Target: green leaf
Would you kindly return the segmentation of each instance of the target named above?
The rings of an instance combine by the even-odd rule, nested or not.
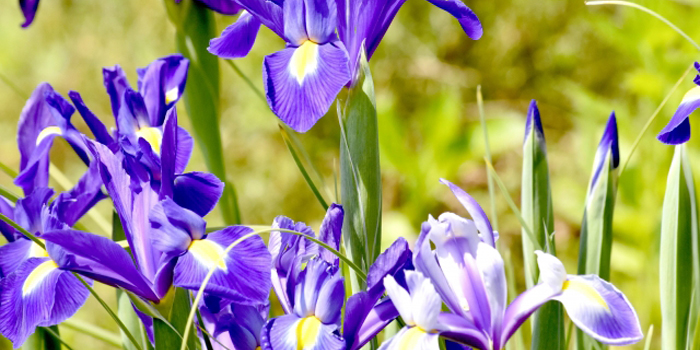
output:
[[[306,170],[301,160],[297,154],[295,148],[290,139],[290,134],[280,124],[280,132],[288,149],[290,152],[297,166],[301,172],[305,180],[324,210],[328,210],[328,205],[321,194]]]
[[[360,60],[358,81],[349,90],[345,100],[338,100],[338,106],[341,130],[340,161],[341,192],[342,204],[346,213],[342,233],[346,254],[366,272],[380,252],[381,232],[382,191],[379,152],[377,115],[373,82],[366,58],[363,54]],[[351,271],[351,283],[354,293],[363,288],[365,284]]]
[[[693,237],[698,235],[697,207],[696,196],[692,174],[685,149],[685,145],[677,145],[669,172],[663,207],[660,244],[660,264],[659,279],[662,320],[662,328],[661,332],[662,346],[663,350],[687,349],[689,315],[691,310],[692,289],[693,284],[688,282],[688,278],[693,275],[692,248]]]
[[[22,349],[31,350],[61,350],[61,343],[59,339],[58,339],[48,332],[48,329],[52,329],[58,336],[58,326],[53,326],[48,328],[38,327],[34,333],[28,338],[22,346]]]
[[[174,288],[172,304],[164,318],[162,316],[154,318],[155,350],[167,350],[179,348],[183,338],[181,335],[186,331],[187,325],[187,318],[191,305],[188,291],[181,288]],[[187,338],[187,347],[191,350],[197,349],[198,345],[197,338],[194,329],[189,329],[190,334]]]
[[[141,322],[133,308],[128,295],[123,290],[117,290],[118,309],[117,312],[119,318],[124,324],[131,334],[132,334],[138,339],[145,341],[145,334]],[[126,350],[138,350],[131,342],[125,333],[120,330],[122,347]],[[146,347],[142,345],[142,349]]]
[[[225,221],[228,225],[240,223],[240,215],[234,185],[227,179],[219,125],[220,111],[220,79],[218,58],[207,51],[209,41],[217,35],[214,17],[211,11],[201,4],[192,0],[185,0],[178,4],[170,0],[165,0],[169,15],[176,27],[176,41],[178,50],[190,61],[187,83],[184,94],[185,105],[194,131],[194,136],[204,155],[204,159],[210,171],[226,184],[223,195],[219,203]]]
[[[536,260],[535,246],[546,247],[547,252],[556,256],[554,241],[549,239],[549,233],[554,231],[553,208],[545,139],[542,131],[537,127],[541,122],[535,106],[528,114],[530,128],[526,132],[523,148],[523,168],[521,176],[521,206],[522,216],[527,225],[523,227],[521,236],[522,240],[526,286],[531,289],[538,281],[539,272]],[[565,349],[564,313],[560,303],[551,301],[542,306],[533,316],[532,349]],[[531,236],[527,234],[524,227],[529,227],[538,243],[533,243]]]

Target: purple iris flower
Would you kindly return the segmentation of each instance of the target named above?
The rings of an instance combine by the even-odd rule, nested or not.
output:
[[[684,96],[679,106],[670,121],[658,135],[658,140],[666,144],[675,145],[685,143],[690,139],[691,133],[689,117],[696,109],[700,107],[700,74],[698,74],[692,81],[697,85],[688,91]],[[694,62],[695,69],[700,73],[700,67],[700,63]]]
[[[46,243],[46,250],[9,226],[4,226],[0,229],[9,242],[0,247],[0,334],[11,340],[15,348],[19,348],[38,326],[44,327],[59,324],[73,315],[85,302],[89,293],[87,289],[63,264],[65,253],[58,247],[50,243]],[[65,229],[71,226],[97,202],[93,200],[100,191],[101,182],[93,165],[73,189],[57,196],[55,200],[48,202],[54,193],[50,188],[37,188],[28,196],[18,200],[14,207],[3,198],[0,207],[1,212],[12,219],[19,225],[40,239],[44,238],[44,233],[59,229]]]
[[[353,75],[352,81],[353,85],[357,77],[359,60],[364,45],[365,54],[369,61],[381,41],[400,8],[407,0],[336,0],[339,13],[338,32],[341,40],[346,46],[350,59],[351,71]],[[447,12],[457,19],[465,32],[472,40],[478,40],[483,35],[483,28],[478,18],[471,9],[460,0],[427,0],[432,4]]]
[[[339,261],[335,255],[302,237],[279,231],[272,231],[269,245],[273,256],[273,286],[286,314],[268,321],[262,329],[260,345],[262,349],[359,349],[399,315],[390,300],[381,300],[384,293],[382,281],[385,276],[392,275],[403,281],[403,270],[410,267],[410,251],[405,239],[399,239],[379,257],[370,269],[367,280],[367,289],[350,297],[346,306],[342,336],[340,330],[341,310],[344,302],[345,290],[343,280],[339,271]],[[319,239],[335,249],[339,247],[341,228],[344,214],[340,206],[333,204],[329,209],[320,230]],[[297,231],[314,238],[314,232],[302,223],[296,223],[285,217],[277,217],[273,226]]]
[[[20,7],[25,18],[25,22],[21,25],[24,28],[28,27],[33,21],[39,6],[39,0],[20,0],[19,3]]]
[[[20,153],[20,175],[14,180],[15,184],[23,189],[25,194],[29,194],[36,188],[47,187],[49,178],[49,153],[54,140],[57,136],[61,136],[67,141],[86,164],[89,162],[86,146],[79,131],[73,126],[70,120],[75,110],[71,104],[60,95],[47,83],[42,83],[34,91],[25,105],[19,118],[17,140]]]
[[[266,57],[263,64],[263,80],[268,102],[273,112],[284,122],[297,132],[306,132],[327,112],[342,87],[353,83],[356,77],[362,42],[366,47],[366,55],[369,59],[381,40],[404,0],[236,0],[244,9],[237,21],[225,29],[220,37],[211,40],[209,51],[217,56],[230,59],[245,57],[251,50],[261,24],[266,26],[286,41],[286,48]],[[477,39],[482,35],[481,25],[474,13],[459,0],[428,0],[455,16],[470,37]]]
[[[407,342],[425,344],[425,349],[438,349],[437,335],[478,349],[501,349],[513,334],[530,315],[549,300],[561,301],[574,324],[592,337],[606,344],[621,345],[634,343],[643,338],[636,313],[624,295],[611,284],[594,275],[579,276],[566,274],[563,264],[554,256],[537,251],[540,274],[540,283],[517,297],[511,304],[507,306],[507,290],[503,260],[495,248],[490,224],[483,211],[467,193],[449,182],[442,180],[465,206],[475,220],[468,220],[451,213],[442,214],[437,220],[431,217],[423,226],[413,258],[417,273],[408,276],[408,288],[399,288],[389,276],[384,282],[392,301],[406,321],[407,326],[383,345],[383,349],[397,349]],[[442,301],[452,312],[437,312]]]

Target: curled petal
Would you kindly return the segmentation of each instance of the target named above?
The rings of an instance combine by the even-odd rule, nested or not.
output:
[[[290,47],[265,57],[263,71],[263,79],[268,103],[275,114],[295,131],[306,132],[328,111],[336,96],[350,78],[347,53],[342,45],[338,41],[320,45],[310,41],[306,41],[299,47]]]
[[[20,0],[19,2],[23,14],[25,18],[25,22],[21,26],[24,28],[28,27],[33,21],[39,6],[39,0]]]
[[[669,122],[657,136],[658,140],[664,143],[674,145],[685,143],[690,139],[691,134],[689,118],[690,114],[700,107],[700,86],[696,86],[687,92],[683,98],[678,108]]]
[[[214,174],[199,172],[191,172],[176,176],[173,189],[173,200],[181,206],[194,212],[201,216],[208,214],[215,206],[222,194],[224,189],[224,184]]]
[[[237,20],[222,31],[221,36],[211,40],[208,49],[210,53],[226,59],[232,59],[245,57],[251,50],[255,42],[261,23],[257,18],[246,11],[243,11]]]
[[[444,184],[448,186],[459,201],[467,210],[472,217],[477,227],[485,242],[495,248],[495,240],[493,230],[489,220],[484,211],[474,199],[462,189],[450,182],[444,179],[439,180]]]
[[[465,32],[471,39],[478,40],[483,35],[483,28],[478,18],[475,13],[460,0],[427,0],[432,4],[444,10],[449,13],[457,19]]]
[[[636,343],[643,338],[638,317],[634,309],[623,293],[609,283],[594,275],[570,276],[564,284],[563,292],[554,298],[563,304],[572,322],[589,335],[601,342],[612,345],[624,345]]]

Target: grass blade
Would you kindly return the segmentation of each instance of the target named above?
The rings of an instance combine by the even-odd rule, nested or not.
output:
[[[480,122],[483,132],[484,137],[485,155],[486,159],[491,163],[493,163],[490,149],[490,145],[485,117],[484,106],[481,85],[477,85],[477,102],[480,118]],[[494,230],[498,232],[498,223],[496,206],[495,195],[495,190],[492,177],[488,175],[487,180],[491,210],[491,215],[489,216]]]
[[[307,184],[310,188],[321,205],[323,207],[324,211],[328,209],[328,205],[321,194],[311,178],[309,176],[301,160],[298,156],[289,138],[289,134],[280,124],[280,132],[288,149],[290,152],[297,166],[301,172]]]

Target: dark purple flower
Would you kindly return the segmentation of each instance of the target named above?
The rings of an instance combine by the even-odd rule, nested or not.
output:
[[[671,119],[661,132],[657,136],[658,140],[666,144],[675,145],[685,143],[690,139],[691,133],[689,117],[696,109],[700,107],[700,73],[694,79],[696,86],[689,90],[684,96],[679,106]],[[695,69],[700,72],[700,63],[695,62]]]

